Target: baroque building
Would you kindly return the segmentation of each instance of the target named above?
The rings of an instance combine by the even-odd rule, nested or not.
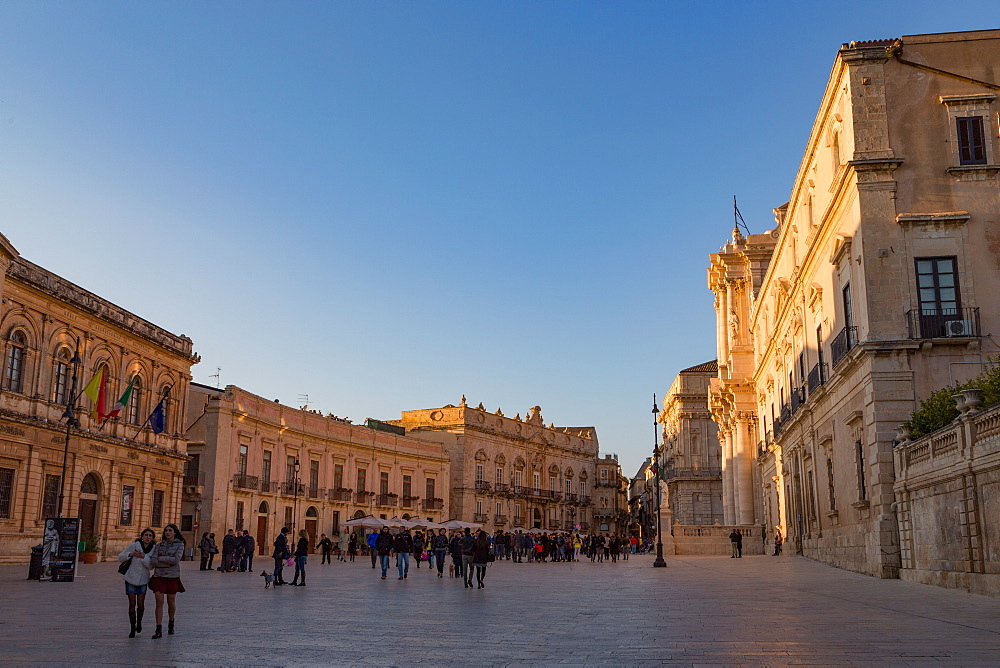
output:
[[[899,576],[901,555],[893,486],[895,428],[935,389],[978,375],[987,359],[985,335],[1000,328],[1000,312],[987,306],[1000,288],[1000,203],[996,73],[1000,64],[1000,31],[975,32],[906,36],[899,39],[845,44],[838,52],[788,202],[775,210],[776,226],[766,234],[743,236],[738,229],[711,261],[708,284],[715,294],[718,329],[719,377],[711,387],[711,404],[723,446],[723,490],[727,523],[766,525],[769,541],[776,526],[784,530],[786,549],[844,568],[883,577]]]
[[[407,437],[402,429],[373,419],[364,426],[313,410],[289,407],[231,385],[222,389],[191,382],[188,401],[190,472],[184,498],[184,529],[191,539],[213,531],[219,541],[228,529],[247,530],[255,537],[258,554],[269,554],[274,537],[281,528],[305,529],[314,545],[320,533],[339,534],[343,521],[364,516],[422,518],[439,522],[449,518],[448,493],[451,464],[441,444]]]
[[[592,497],[598,451],[597,437],[594,427],[558,427],[544,424],[540,407],[534,406],[525,416],[505,417],[500,409],[492,414],[481,405],[470,408],[463,397],[459,405],[403,412],[401,419],[391,423],[404,427],[411,438],[443,443],[451,462],[450,506],[452,518],[483,523],[487,530],[505,529],[572,530],[591,531],[594,525]]]
[[[594,505],[592,531],[606,533],[627,534],[629,529],[628,485],[629,481],[622,475],[617,455],[605,454],[597,459],[596,474],[594,485],[593,501]]]
[[[679,371],[663,400],[663,409],[656,418],[662,425],[662,443],[659,454],[661,477],[666,484],[663,505],[668,506],[672,524],[689,525],[720,524],[724,521],[721,468],[721,450],[718,437],[718,427],[708,409],[708,387],[718,373],[717,361],[714,360]]]
[[[146,525],[157,529],[179,520],[186,447],[183,418],[191,366],[199,361],[189,337],[171,333],[25,259],[0,234],[0,260],[4,270],[0,278],[0,333],[3,343],[3,376],[0,388],[0,562],[26,562],[31,546],[41,542],[44,518],[61,516],[81,518],[81,536],[96,536],[102,556],[118,554]],[[91,414],[91,401],[85,396],[72,399],[74,374],[78,393],[102,368],[105,372],[107,405],[109,409],[135,377],[130,401],[120,415],[101,426]],[[153,433],[146,419],[166,393],[163,432]],[[80,427],[67,428],[63,415],[71,402]]]

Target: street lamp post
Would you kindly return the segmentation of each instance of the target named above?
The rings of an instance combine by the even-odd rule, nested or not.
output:
[[[69,446],[72,428],[81,426],[75,415],[76,394],[78,381],[78,367],[82,361],[79,355],[79,339],[77,339],[76,346],[71,362],[73,369],[71,387],[68,397],[66,408],[62,416],[67,420],[63,455],[62,470],[60,480],[60,492],[58,502],[58,517],[63,518],[66,471]]]
[[[657,505],[656,510],[657,540],[657,555],[652,566],[657,567],[665,567],[667,566],[663,556],[662,531],[661,522],[661,511],[660,471],[658,455],[658,433],[659,429],[657,419],[659,411],[656,401],[656,396],[654,392],[653,399],[652,413],[654,417],[654,435],[653,466],[655,481]]]
[[[294,462],[293,496],[293,513],[292,522],[293,538],[295,535],[294,530],[296,526],[297,514],[297,499],[299,483],[299,478],[300,462],[297,456]]]

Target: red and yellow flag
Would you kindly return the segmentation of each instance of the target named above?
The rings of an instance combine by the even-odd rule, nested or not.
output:
[[[106,410],[106,380],[105,367],[101,366],[95,376],[86,386],[83,391],[92,401],[94,405],[92,411],[92,415],[95,420],[103,421],[107,415]]]

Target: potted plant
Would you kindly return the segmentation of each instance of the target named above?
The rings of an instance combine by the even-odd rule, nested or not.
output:
[[[100,548],[101,536],[94,533],[82,535],[80,543],[80,559],[83,564],[95,564],[100,554]]]

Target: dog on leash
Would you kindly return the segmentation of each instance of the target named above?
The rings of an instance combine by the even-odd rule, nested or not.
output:
[[[449,577],[454,577],[455,567],[454,563],[450,564],[449,565]]]
[[[273,574],[269,573],[265,570],[262,570],[260,576],[265,578],[265,590],[271,587],[275,579]]]

